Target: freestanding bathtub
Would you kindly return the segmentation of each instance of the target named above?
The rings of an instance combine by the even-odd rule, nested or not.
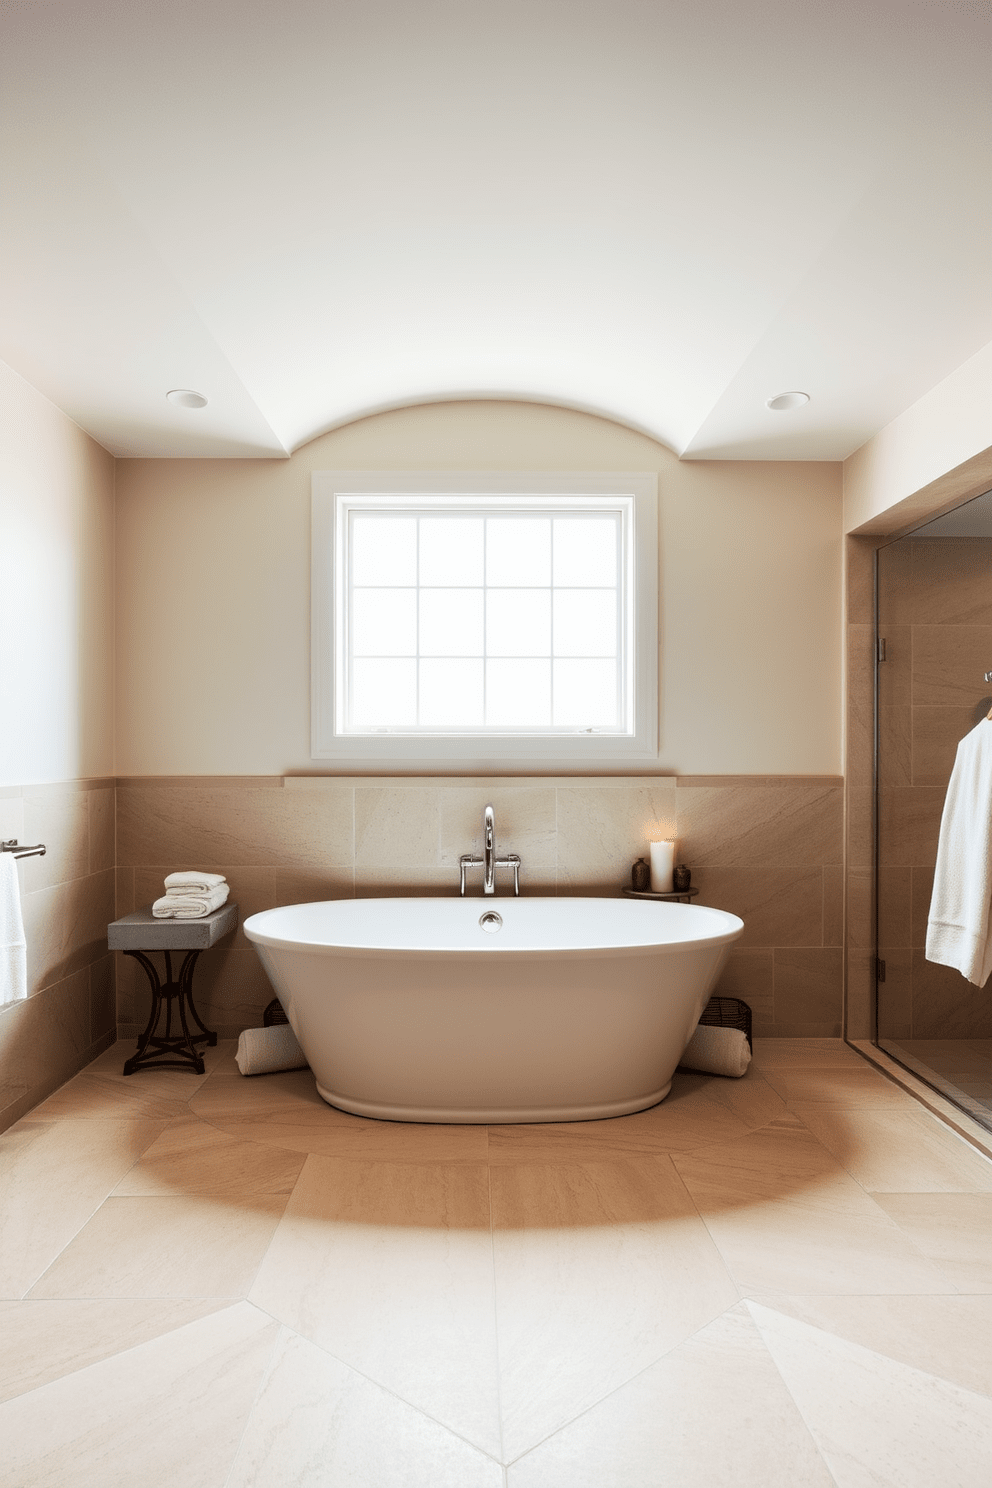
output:
[[[617,1116],[649,1107],[667,1096],[676,1066],[743,924],[732,914],[700,906],[623,899],[537,898],[411,898],[339,900],[275,908],[249,917],[243,928],[255,946],[327,1102],[353,1114],[402,1121],[448,1123],[569,1121]]]

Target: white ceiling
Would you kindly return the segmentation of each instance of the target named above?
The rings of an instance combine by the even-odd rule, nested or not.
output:
[[[618,418],[692,458],[843,458],[992,338],[992,94],[992,9],[987,0],[336,0],[6,0],[0,8],[0,356],[118,456],[282,455],[326,429],[378,409],[431,399],[495,396],[556,402]],[[813,395],[801,412],[770,413],[765,399],[796,387]],[[164,396],[173,387],[199,389],[210,401],[202,411],[172,408]]]

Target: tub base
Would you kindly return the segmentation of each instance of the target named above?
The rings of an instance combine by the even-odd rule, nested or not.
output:
[[[652,1093],[628,1100],[597,1105],[520,1108],[441,1108],[372,1103],[354,1100],[316,1086],[318,1093],[328,1104],[352,1114],[373,1119],[422,1124],[528,1124],[599,1120],[630,1114],[656,1105],[668,1095],[672,1083],[670,1079],[667,1084]]]

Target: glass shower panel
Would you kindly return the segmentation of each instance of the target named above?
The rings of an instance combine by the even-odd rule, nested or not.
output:
[[[877,985],[877,1044],[992,1130],[992,980],[980,990],[954,969],[926,961],[926,932],[942,808],[959,740],[984,719],[992,704],[992,688],[983,678],[992,668],[992,497],[986,496],[879,549],[877,561],[877,805],[876,876],[879,977]]]

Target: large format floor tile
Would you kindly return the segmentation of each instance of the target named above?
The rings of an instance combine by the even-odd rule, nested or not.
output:
[[[36,1283],[30,1296],[44,1298],[123,1297],[242,1298],[249,1289],[286,1205],[284,1195],[257,1195],[241,1204],[208,1197],[110,1197]]]
[[[251,1414],[227,1488],[373,1488],[503,1488],[503,1474],[499,1464],[443,1426],[299,1336],[284,1329],[273,1364]]]
[[[67,1244],[87,1222],[131,1166],[162,1130],[163,1122],[130,1118],[127,1110],[114,1119],[70,1119],[20,1122],[0,1136],[0,1178],[3,1188],[3,1202],[0,1206],[0,1297],[21,1298]]]
[[[244,1427],[276,1342],[278,1326],[256,1309],[242,1302],[0,1405],[0,1438],[3,1442],[0,1482],[4,1488],[175,1488],[224,1488]]]
[[[721,1488],[732,1485],[766,1488],[835,1488],[834,1482],[750,1317],[735,1307],[510,1467],[508,1488]]]
[[[159,1070],[124,1079],[119,1045],[0,1139],[5,1205],[0,1216],[0,1402],[0,1487],[283,1488],[666,1488],[913,1488],[931,1481],[972,1488],[991,1479],[992,1168],[839,1040],[757,1040],[753,1067],[737,1082],[678,1072],[669,1098],[651,1110],[611,1121],[490,1128],[374,1122],[346,1115],[320,1101],[308,1070],[244,1080],[229,1045],[210,1052],[204,1077]]]
[[[921,1253],[929,1257],[961,1292],[992,1293],[992,1194],[878,1193],[877,1202],[907,1236]]]
[[[89,1299],[61,1301],[35,1300],[0,1302],[0,1336],[4,1340],[0,1353],[0,1400],[11,1398],[183,1326],[229,1304],[219,1300],[183,1301]]]
[[[782,1376],[840,1488],[931,1488],[934,1483],[953,1483],[956,1488],[986,1488],[992,1469],[992,1400],[758,1304],[748,1305]]]
[[[493,1455],[499,1454],[499,1410],[488,1183],[486,1165],[369,1163],[310,1156],[250,1294],[253,1301],[299,1333]]]
[[[571,1165],[501,1166],[492,1170],[495,1269],[504,1454],[510,1460],[585,1410],[733,1304],[739,1296],[713,1244],[667,1157],[641,1157]]]

